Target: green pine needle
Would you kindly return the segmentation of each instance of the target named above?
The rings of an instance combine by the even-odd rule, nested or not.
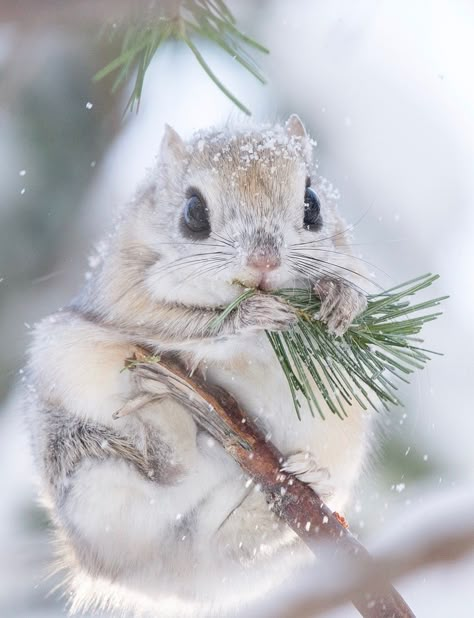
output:
[[[316,319],[320,306],[320,300],[312,291],[289,289],[273,293],[284,299],[296,309],[298,318],[296,326],[285,332],[267,332],[268,339],[279,361],[290,388],[296,412],[299,419],[302,399],[306,401],[312,414],[316,411],[324,418],[320,402],[320,395],[331,412],[343,418],[347,415],[347,407],[355,401],[365,409],[369,407],[376,409],[378,401],[387,408],[388,404],[402,405],[397,395],[396,381],[408,382],[408,377],[417,369],[422,369],[435,352],[421,347],[422,340],[418,336],[424,325],[442,314],[438,311],[433,311],[447,296],[412,304],[409,299],[422,290],[432,285],[440,276],[427,274],[383,292],[369,296],[366,310],[357,318],[341,338],[329,334],[325,325]],[[249,288],[212,322],[215,327],[246,298],[261,292]]]
[[[245,114],[250,115],[250,110],[236,97],[230,92],[212,70],[197,47],[195,40],[198,38],[212,42],[220,47],[259,81],[265,84],[265,79],[248,49],[262,53],[268,53],[267,49],[240,31],[236,26],[235,18],[222,0],[183,0],[176,2],[175,12],[167,14],[163,9],[162,14],[151,16],[146,23],[134,23],[122,28],[114,28],[110,38],[118,35],[122,36],[121,52],[119,56],[95,74],[94,81],[98,81],[112,74],[116,75],[112,88],[113,93],[126,82],[132,71],[136,71],[135,82],[125,110],[139,109],[146,72],[153,58],[164,43],[171,40],[183,42],[191,51],[200,65],[221,91]]]

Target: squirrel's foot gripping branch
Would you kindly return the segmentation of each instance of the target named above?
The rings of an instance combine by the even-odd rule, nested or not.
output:
[[[323,539],[329,541],[346,554],[348,563],[356,569],[372,564],[373,559],[367,551],[350,533],[340,515],[333,513],[310,487],[296,477],[281,470],[284,457],[272,443],[268,441],[251,419],[247,417],[235,399],[224,390],[207,384],[202,376],[196,374],[189,376],[185,369],[175,360],[169,358],[151,359],[145,350],[140,350],[133,361],[128,363],[128,368],[143,379],[154,381],[167,387],[168,394],[187,407],[197,423],[214,437],[252,479],[259,484],[272,508],[314,552]],[[413,613],[400,595],[382,575],[374,585],[351,600],[363,617],[372,618],[414,618]]]

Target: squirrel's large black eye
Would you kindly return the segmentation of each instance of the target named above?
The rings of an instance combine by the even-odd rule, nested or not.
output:
[[[317,229],[321,226],[320,203],[319,199],[315,191],[309,186],[307,186],[305,191],[304,204],[304,225],[308,230]]]
[[[207,236],[210,232],[210,225],[207,206],[203,198],[197,195],[193,194],[188,199],[185,205],[183,213],[183,220],[188,231],[201,236]]]

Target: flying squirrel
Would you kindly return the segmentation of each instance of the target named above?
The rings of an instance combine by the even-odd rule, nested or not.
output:
[[[313,418],[304,405],[298,421],[288,385],[264,332],[289,330],[296,320],[294,308],[270,293],[278,288],[313,288],[322,300],[319,316],[334,336],[341,335],[367,304],[357,276],[362,272],[351,250],[347,227],[314,171],[312,160],[313,143],[299,118],[293,114],[284,125],[229,127],[200,131],[185,141],[167,125],[156,162],[132,202],[123,207],[96,268],[75,300],[36,326],[27,364],[28,388],[27,413],[42,499],[55,525],[60,567],[66,569],[72,611],[106,608],[135,615],[168,617],[225,616],[270,592],[312,560],[311,553],[288,526],[272,513],[261,491],[254,487],[230,455],[195,423],[190,413],[148,380],[121,369],[139,346],[177,355],[187,367],[204,371],[208,382],[228,389],[286,457],[281,467],[311,485],[333,509],[342,510],[360,473],[368,447],[370,424],[365,412],[354,402],[343,421],[328,411],[325,421]],[[265,292],[246,299],[216,327],[214,318],[248,286]]]

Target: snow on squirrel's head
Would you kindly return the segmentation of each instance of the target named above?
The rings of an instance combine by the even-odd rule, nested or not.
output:
[[[298,116],[292,115],[284,125],[267,125],[221,128],[197,132],[186,142],[167,124],[157,162],[127,219],[134,219],[135,243],[141,243],[158,258],[151,263],[146,258],[146,271],[143,277],[148,291],[155,300],[209,306],[228,303],[242,293],[243,287],[258,287],[265,290],[294,286],[304,287],[315,274],[310,263],[317,265],[313,248],[318,247],[317,259],[325,259],[324,247],[333,246],[329,238],[334,232],[335,218],[333,208],[324,200],[315,175],[311,173],[313,143]]]

